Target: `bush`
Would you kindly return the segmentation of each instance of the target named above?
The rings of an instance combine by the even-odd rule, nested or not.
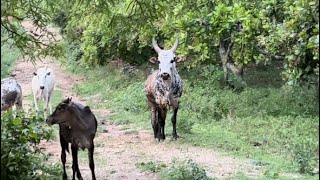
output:
[[[156,173],[160,172],[163,168],[167,167],[166,165],[162,163],[160,164],[155,163],[151,161],[147,163],[141,162],[142,163],[137,163],[136,166],[144,171],[148,171]]]
[[[10,179],[14,180],[23,179],[30,180],[46,178],[52,178],[60,176],[61,171],[59,166],[55,165],[49,165],[46,163],[47,157],[42,154],[40,149],[36,146],[40,143],[40,140],[48,140],[52,138],[52,129],[44,126],[44,118],[37,118],[34,114],[27,115],[22,113],[15,116],[10,112],[6,112],[2,114],[1,121],[1,179]]]
[[[198,166],[192,159],[187,159],[189,160],[179,161],[173,161],[172,165],[169,167],[165,169],[160,173],[161,177],[161,179],[166,180],[210,180],[213,178],[208,177],[204,169]]]
[[[294,159],[298,164],[299,166],[299,172],[302,173],[313,174],[314,172],[314,168],[315,168],[318,161],[315,155],[316,155],[316,151],[315,150],[318,143],[317,143],[311,139],[297,138],[295,143],[291,146],[294,146],[292,147]]]
[[[53,23],[60,27],[61,28],[61,32],[64,33],[66,27],[68,22],[71,19],[69,18],[68,17],[65,11],[61,10],[59,10],[53,14],[53,20],[52,18]]]
[[[161,163],[156,163],[152,162],[144,163],[145,162],[138,163],[135,165],[143,171],[149,171],[155,173],[160,173],[160,176],[162,180],[212,180],[215,178],[211,178],[207,176],[205,171],[203,168],[199,167],[197,163],[195,163],[192,159],[182,160],[183,161],[174,159],[171,163],[169,167],[165,164]]]

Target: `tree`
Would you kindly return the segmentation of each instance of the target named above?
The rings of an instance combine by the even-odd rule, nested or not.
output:
[[[242,78],[244,68],[251,63],[263,62],[268,63],[274,60],[283,62],[284,66],[283,78],[290,83],[294,83],[301,79],[306,78],[310,74],[314,74],[314,69],[319,64],[318,51],[319,47],[318,38],[318,2],[314,0],[302,1],[263,0],[257,1],[248,0],[242,1],[237,0],[223,1],[206,1],[202,0],[190,1],[160,1],[138,0],[127,0],[116,3],[106,11],[104,6],[100,6],[98,1],[82,4],[71,4],[71,8],[65,9],[67,20],[65,27],[66,36],[72,43],[76,42],[76,46],[81,50],[82,62],[93,65],[106,63],[112,59],[121,59],[129,63],[142,64],[153,54],[150,41],[154,35],[161,44],[165,40],[164,46],[172,44],[175,38],[175,34],[179,36],[180,44],[177,53],[191,60],[187,62],[189,69],[206,63],[221,64],[225,73],[225,82],[229,81],[229,71]]]
[[[29,1],[25,0],[20,1],[16,0],[5,0],[1,2],[1,37],[2,35],[1,45],[6,44],[10,44],[16,47],[21,51],[22,55],[32,60],[33,61],[40,57],[49,55],[57,57],[63,55],[63,48],[58,44],[53,35],[47,28],[48,25],[51,21],[49,10],[52,1],[48,0],[33,0]],[[32,22],[33,26],[35,26],[37,30],[35,31],[26,29],[22,24],[27,20]]]
[[[288,82],[290,84],[294,84],[299,81],[297,80],[306,79],[308,75],[316,73],[315,70],[319,64],[319,19],[318,15],[319,9],[319,1],[311,0],[304,1],[300,0],[296,1],[291,0],[287,1],[275,1],[269,0],[267,1],[263,1],[263,7],[262,11],[265,17],[263,21],[264,34],[259,39],[260,47],[265,48],[265,50],[273,54],[281,54],[284,58],[284,66],[285,70],[283,73],[284,77]]]

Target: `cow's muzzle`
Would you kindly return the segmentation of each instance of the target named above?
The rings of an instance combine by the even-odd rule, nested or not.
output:
[[[48,125],[52,125],[52,123],[53,125],[52,120],[49,120],[47,117],[46,122]]]
[[[167,73],[163,73],[162,72],[161,77],[163,80],[167,80],[170,79],[170,75]]]

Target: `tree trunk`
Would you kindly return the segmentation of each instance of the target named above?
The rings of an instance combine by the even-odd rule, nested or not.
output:
[[[229,70],[238,77],[242,79],[243,77],[243,64],[236,65],[234,64],[232,59],[230,56],[230,52],[232,48],[233,44],[233,42],[231,42],[228,44],[224,41],[220,41],[219,53],[222,63],[224,74],[224,80],[227,84],[228,83],[229,77]],[[228,46],[227,48],[225,47]]]

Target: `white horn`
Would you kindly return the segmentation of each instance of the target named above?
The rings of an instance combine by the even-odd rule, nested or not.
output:
[[[158,54],[161,50],[161,49],[158,45],[154,37],[152,39],[152,44],[154,49]]]
[[[171,47],[171,51],[175,52],[178,46],[179,40],[178,42],[178,37],[177,35],[176,40],[172,48]]]

